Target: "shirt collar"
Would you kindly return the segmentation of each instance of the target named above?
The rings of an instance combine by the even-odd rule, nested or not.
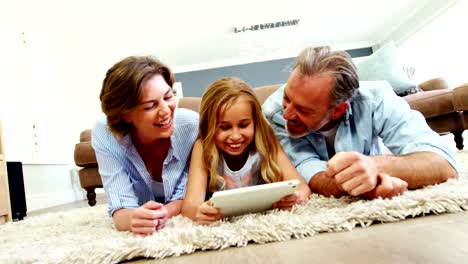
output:
[[[181,134],[180,136],[177,132],[177,129],[174,129],[174,133],[171,136],[171,140],[167,155],[164,161],[164,165],[168,162],[174,157],[178,160],[180,160],[180,148],[177,148],[178,144],[176,144],[180,138]],[[133,151],[137,152],[135,147],[131,139],[130,134],[127,134],[119,140],[119,142],[124,149],[128,152],[133,150]]]
[[[173,157],[177,159],[178,160],[180,160],[180,148],[178,148],[178,146],[177,141],[180,136],[178,134],[176,129],[174,129],[174,133],[171,136],[171,140],[170,145],[168,151],[168,153],[164,162],[165,163],[171,160]]]
[[[347,124],[349,123],[349,119],[351,118],[353,114],[352,107],[352,99],[349,99],[348,102],[348,106],[346,110],[343,122]]]

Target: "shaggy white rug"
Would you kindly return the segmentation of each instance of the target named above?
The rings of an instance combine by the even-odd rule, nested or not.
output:
[[[265,243],[315,235],[322,232],[331,232],[348,231],[358,226],[366,227],[376,222],[393,222],[416,216],[432,213],[452,213],[468,210],[468,178],[466,174],[459,179],[414,191],[408,191],[403,195],[390,200],[362,200],[355,198],[346,198],[336,199],[313,195],[308,203],[289,212],[275,210],[262,214],[248,215],[217,223],[211,226],[200,226],[181,216],[176,217],[169,221],[165,228],[152,236],[144,237],[135,236],[127,232],[118,232],[113,228],[111,219],[107,217],[106,205],[84,208],[32,217],[23,221],[10,223],[0,226],[0,263],[113,263],[137,257],[160,258],[191,253],[197,250],[222,249],[233,246],[245,246],[249,243]]]

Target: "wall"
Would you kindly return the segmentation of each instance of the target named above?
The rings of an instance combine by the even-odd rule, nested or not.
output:
[[[24,164],[23,169],[26,198],[28,212],[50,207],[71,202],[78,200],[83,200],[85,197],[85,193],[79,185],[79,179],[74,165],[59,165],[49,164],[45,165],[29,164]]]
[[[0,115],[3,125],[5,156],[8,161],[22,161],[28,210],[33,211],[46,207],[73,201],[83,197],[76,185],[73,156],[74,145],[79,139],[79,133],[86,128],[90,128],[101,113],[98,96],[104,74],[111,65],[122,58],[131,54],[155,54],[152,42],[157,41],[157,33],[147,41],[135,41],[142,35],[151,36],[145,27],[110,27],[109,22],[97,23],[101,19],[101,15],[97,10],[104,10],[105,6],[97,7],[91,15],[83,10],[84,6],[74,5],[70,7],[58,1],[49,0],[44,3],[24,1],[12,1],[9,9],[2,9],[1,24],[9,27],[1,27],[2,43],[0,67]],[[183,82],[184,96],[201,95],[204,88],[215,79],[224,76],[229,69],[234,75],[242,66],[224,67],[220,70],[206,70],[196,73],[199,68],[193,67],[184,73],[177,74]],[[272,73],[273,77],[281,76],[283,82],[287,73],[283,70],[285,66],[281,60],[257,64],[253,63],[248,65],[250,74],[260,73],[258,68],[272,69],[269,63],[275,63],[278,75]],[[256,80],[269,84],[268,74],[264,74]],[[47,11],[43,6],[54,6],[62,12]],[[216,72],[211,76],[202,75],[208,72]],[[198,90],[190,88],[192,81]],[[251,77],[239,73],[249,81]],[[253,61],[248,58],[241,58],[246,61]]]
[[[406,63],[414,66],[416,70],[414,77],[418,83],[435,77],[444,77],[452,87],[468,82],[468,67],[466,62],[468,61],[468,54],[466,50],[468,46],[468,38],[465,27],[468,23],[468,1],[459,1],[439,16],[408,38],[402,41],[399,48],[401,52],[402,58]]]
[[[183,92],[184,96],[193,96],[197,97],[202,95],[204,90],[209,84],[218,79],[227,76],[232,76],[240,78],[247,82],[253,87],[275,84],[285,83],[289,76],[289,74],[295,63],[295,58],[287,58],[285,59],[273,60],[239,65],[200,70],[198,71],[185,72],[176,74],[176,80],[182,84]],[[352,57],[368,56],[372,53],[372,49],[369,47],[365,48],[347,50]]]
[[[79,196],[74,189],[73,168],[73,149],[81,130],[91,127],[101,112],[98,97],[104,73],[113,63],[130,54],[155,54],[171,66],[171,61],[165,60],[164,54],[156,54],[158,43],[171,41],[174,47],[170,52],[182,57],[201,52],[216,56],[217,49],[187,49],[187,45],[203,37],[203,31],[195,31],[183,36],[183,40],[173,41],[178,33],[169,26],[159,27],[156,17],[160,14],[159,5],[153,1],[144,1],[127,9],[123,8],[122,1],[93,1],[89,0],[72,2],[56,0],[34,1],[16,0],[2,6],[0,18],[2,42],[0,66],[0,115],[3,125],[5,156],[8,161],[23,161],[28,210],[36,210],[46,206],[70,201]],[[184,96],[199,96],[209,83],[222,76],[234,74],[246,79],[253,86],[286,81],[287,73],[286,67],[291,59],[275,63],[274,70],[269,68],[268,72],[277,72],[271,75],[258,73],[259,64],[253,63],[246,66],[249,70],[243,72],[232,66],[209,70],[195,67],[177,74],[184,90]],[[194,13],[191,8],[179,9],[175,15],[170,14],[170,20],[163,20],[167,25],[184,27],[187,23],[177,23],[188,13]],[[261,50],[265,45],[251,46],[248,34],[234,37],[246,39],[240,48],[245,51],[254,48]],[[280,40],[287,49],[293,42],[287,37]],[[351,48],[367,46],[371,40],[366,40],[366,45],[350,45]],[[249,58],[239,58],[245,62],[260,61]],[[334,30],[326,30],[327,36],[335,35]],[[323,40],[323,35],[307,34]],[[170,3],[175,11],[178,3]],[[271,58],[289,58],[290,55]],[[211,39],[214,46],[218,39]],[[197,75],[209,76],[197,79]],[[176,70],[183,65],[174,65]],[[342,28],[339,23],[333,27]],[[144,8],[144,4],[153,6]],[[267,41],[279,41],[272,38]],[[269,13],[264,12],[265,19]],[[197,6],[195,2],[189,5]]]
[[[100,23],[103,10],[107,10],[106,4],[93,3],[89,1],[85,4],[51,0],[41,1],[18,0],[2,4],[0,19],[2,42],[0,66],[0,115],[3,125],[5,156],[8,161],[22,161],[28,212],[84,198],[81,190],[76,188],[75,166],[73,160],[74,145],[79,139],[80,130],[91,127],[100,114],[100,106],[98,96],[105,71],[116,61],[130,54],[150,54],[149,49],[135,42],[135,37],[122,38],[118,31],[125,28],[115,26],[112,38],[105,34],[108,22]],[[135,34],[146,34],[147,27],[141,27],[140,31],[132,29]],[[85,10],[92,4],[94,15]]]

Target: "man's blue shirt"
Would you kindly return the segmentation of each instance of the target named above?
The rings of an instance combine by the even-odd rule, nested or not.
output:
[[[387,81],[366,81],[360,83],[360,87],[349,102],[349,106],[345,114],[344,121],[339,124],[334,141],[335,153],[355,151],[367,155],[383,155],[384,145],[395,155],[402,155],[415,152],[428,151],[436,153],[444,157],[456,170],[456,164],[453,154],[438,134],[430,129],[421,113],[411,109],[406,101],[394,93]],[[283,117],[282,101],[285,85],[283,85],[265,101],[262,107],[263,112],[273,128],[282,146],[298,171],[307,182],[316,174],[326,169],[326,164],[329,159],[325,137],[319,133],[312,133],[299,138],[291,138],[285,128],[285,121]]]

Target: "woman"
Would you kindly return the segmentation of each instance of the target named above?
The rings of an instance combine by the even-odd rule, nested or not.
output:
[[[107,117],[99,119],[92,131],[92,145],[95,150],[101,176],[109,201],[109,213],[113,218],[117,230],[128,230],[136,234],[150,234],[163,227],[168,218],[180,213],[185,192],[190,156],[193,144],[197,136],[198,122],[198,114],[188,109],[176,109],[177,102],[172,91],[174,76],[169,68],[153,57],[128,57],[109,69],[104,80],[100,96],[102,110]]]

